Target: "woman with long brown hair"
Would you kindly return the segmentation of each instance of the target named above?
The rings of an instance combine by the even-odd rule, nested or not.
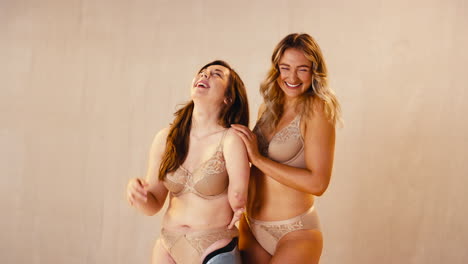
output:
[[[327,70],[321,50],[315,40],[307,34],[290,34],[280,41],[273,52],[271,68],[266,79],[262,84],[260,90],[265,102],[259,108],[258,121],[252,133],[245,125],[232,125],[245,144],[252,164],[246,216],[241,219],[239,228],[241,232],[239,246],[246,263],[318,263],[323,245],[318,216],[314,204],[314,197],[322,195],[327,189],[330,179],[333,165],[335,138],[335,124],[340,118],[340,107],[334,92],[327,86]]]
[[[243,211],[246,201],[249,172],[249,166],[247,152],[239,136],[229,127],[233,122],[248,125],[249,115],[247,98],[244,84],[236,72],[225,61],[214,61],[202,67],[195,77],[191,89],[191,100],[175,113],[175,119],[169,127],[160,131],[155,137],[150,151],[148,168],[146,179],[136,178],[130,180],[127,186],[127,198],[129,203],[145,214],[154,216],[162,207],[169,196],[169,205],[163,217],[161,235],[153,249],[152,263],[240,263],[240,257],[237,248],[238,231],[235,225]]]

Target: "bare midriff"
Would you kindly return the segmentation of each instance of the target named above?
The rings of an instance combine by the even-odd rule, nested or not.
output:
[[[314,202],[314,195],[298,191],[292,188],[280,183],[267,175],[263,174],[260,170],[253,166],[252,166],[249,185],[248,201],[247,212],[251,218],[263,221],[274,221],[288,219],[294,217],[303,213],[313,206]]]
[[[192,193],[187,193],[176,197],[171,195],[170,198],[168,208],[163,218],[162,226],[167,229],[186,229],[187,231],[194,230],[199,230],[219,228],[228,226],[233,216],[233,213],[228,201],[227,193],[211,200],[204,199]]]

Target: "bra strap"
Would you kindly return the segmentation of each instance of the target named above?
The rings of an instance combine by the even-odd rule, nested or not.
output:
[[[224,141],[225,135],[228,133],[226,132],[230,129],[227,128],[223,133],[223,134],[218,147],[218,150],[223,150]]]

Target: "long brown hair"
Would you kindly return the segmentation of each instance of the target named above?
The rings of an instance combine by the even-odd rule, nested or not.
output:
[[[302,34],[294,33],[288,35],[278,43],[273,52],[271,59],[272,64],[265,80],[260,87],[260,93],[262,94],[266,108],[259,122],[259,123],[265,127],[267,131],[272,131],[277,125],[283,113],[284,94],[278,83],[278,79],[280,75],[279,68],[279,62],[285,51],[290,48],[296,49],[302,52],[312,65],[311,73],[312,75],[312,84],[298,99],[296,106],[300,113],[306,115],[311,113],[311,109],[310,105],[316,97],[323,100],[324,110],[329,119],[332,124],[336,124],[340,119],[341,112],[339,103],[333,90],[328,87],[327,74],[328,74],[326,65],[320,48],[316,41],[308,34]]]
[[[178,167],[182,165],[186,158],[188,153],[190,134],[192,122],[192,115],[195,103],[191,100],[186,104],[174,113],[175,118],[169,129],[169,132],[167,137],[165,150],[159,170],[159,180],[164,180],[167,173],[175,171]],[[215,65],[219,65],[228,68],[230,72],[228,86],[225,93],[226,99],[220,112],[218,119],[218,123],[222,126],[227,128],[232,124],[240,124],[248,126],[249,122],[249,110],[247,96],[245,86],[238,74],[231,68],[229,64],[221,60],[216,60],[207,64],[200,69],[199,73],[210,66]]]

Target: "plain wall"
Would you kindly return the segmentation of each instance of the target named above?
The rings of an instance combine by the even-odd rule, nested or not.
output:
[[[341,101],[345,120],[344,127],[338,130],[334,174],[329,189],[317,202],[324,233],[323,264],[348,263],[467,263],[468,228],[467,224],[468,148],[467,95],[468,71],[468,4],[464,0],[394,1],[359,0],[355,1],[292,1],[242,0],[237,1],[89,0],[0,0],[0,234],[0,263],[149,263],[151,249],[159,233],[161,214],[151,217],[140,215],[125,201],[125,189],[128,178],[145,175],[148,150],[155,132],[168,125],[177,106],[189,99],[189,85],[197,69],[213,59],[225,59],[237,70],[247,85],[253,125],[261,99],[258,88],[268,69],[273,48],[282,37],[293,32],[307,32],[316,38],[328,63],[330,83]]]

